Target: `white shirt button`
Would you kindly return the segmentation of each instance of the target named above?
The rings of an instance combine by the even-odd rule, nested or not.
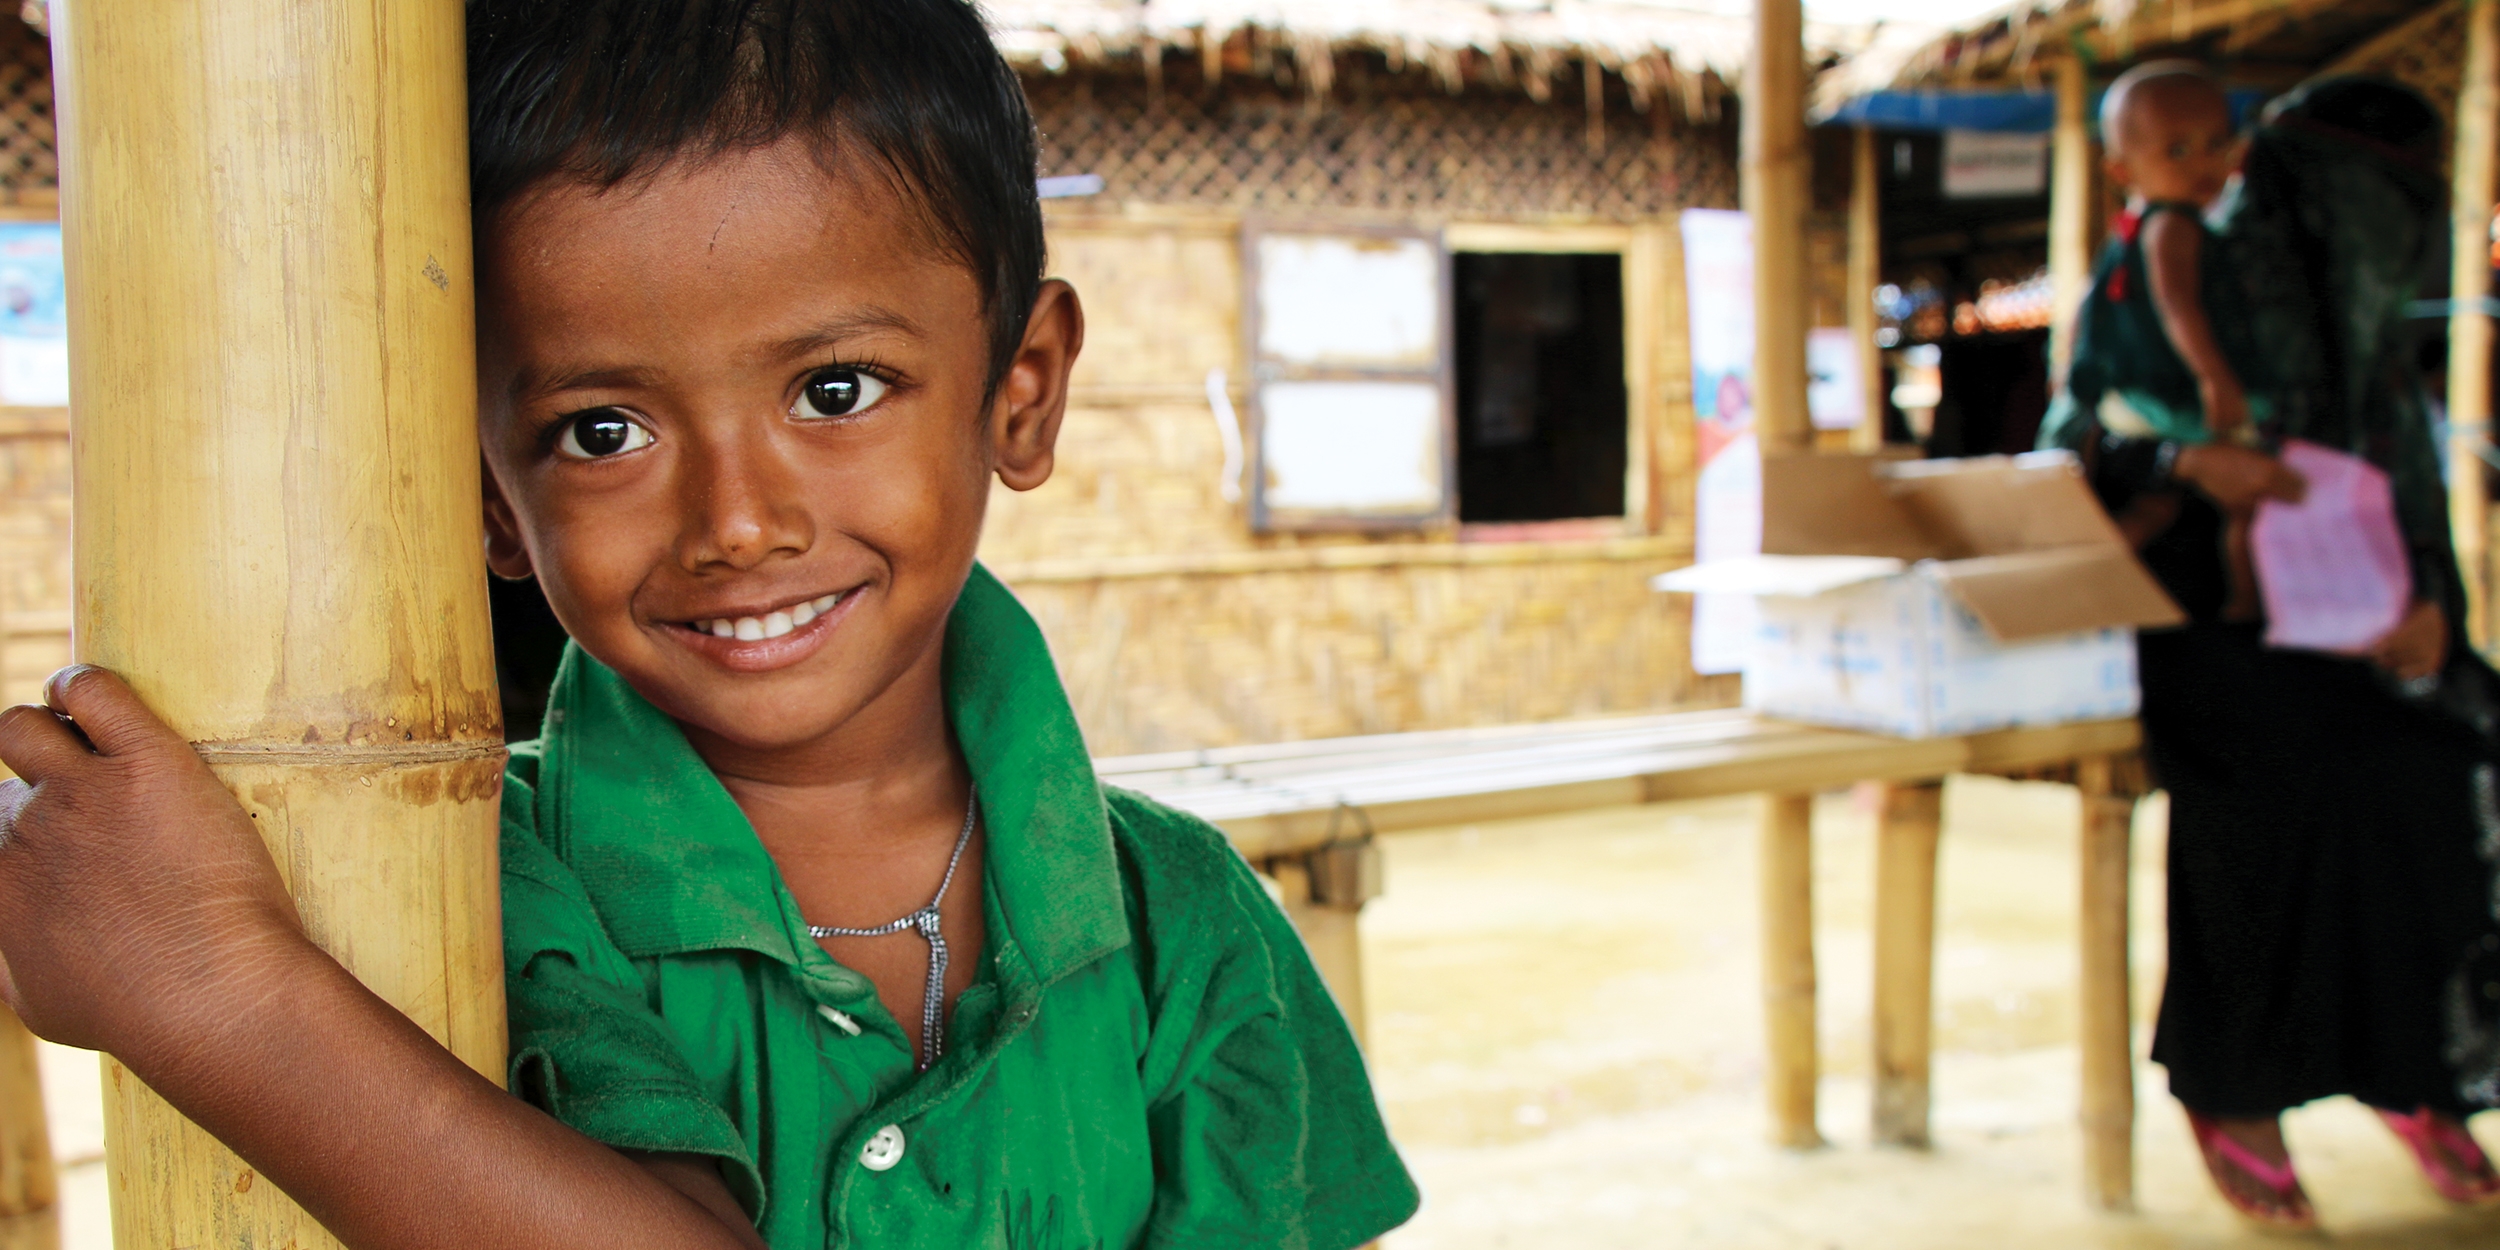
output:
[[[860,1159],[862,1165],[870,1170],[880,1172],[891,1169],[901,1161],[905,1152],[904,1136],[897,1125],[890,1124],[878,1130],[862,1148]]]

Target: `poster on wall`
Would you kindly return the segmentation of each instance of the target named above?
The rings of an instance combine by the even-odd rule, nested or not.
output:
[[[60,226],[49,223],[0,223],[0,405],[26,407],[62,407],[68,403],[68,361]]]
[[[1753,426],[1752,374],[1754,346],[1752,241],[1749,218],[1738,210],[1685,209],[1679,227],[1684,247],[1696,435],[1695,561],[1701,562],[1755,554],[1761,545],[1760,458]],[[1695,596],[1692,646],[1694,671],[1709,674],[1740,672],[1756,619],[1752,599],[1742,595],[1706,594]]]

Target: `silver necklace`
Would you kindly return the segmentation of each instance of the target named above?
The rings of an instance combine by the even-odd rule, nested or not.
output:
[[[978,808],[977,791],[969,801],[963,825],[934,898],[924,907],[885,924],[863,928],[808,925],[811,937],[878,937],[916,929],[930,947],[930,958],[924,997],[920,1070],[926,1071],[941,1055],[943,1044],[942,1018],[945,974],[948,966],[948,947],[942,932],[940,908],[975,825]]]

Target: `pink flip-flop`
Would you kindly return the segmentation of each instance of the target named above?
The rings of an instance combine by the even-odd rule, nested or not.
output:
[[[2381,1119],[2410,1149],[2429,1183],[2445,1200],[2462,1205],[2481,1206],[2500,1203],[2500,1173],[2472,1136],[2462,1126],[2436,1116],[2425,1106],[2409,1114],[2374,1107]]]
[[[2208,1169],[2222,1197],[2239,1215],[2267,1229],[2290,1232],[2308,1232],[2317,1229],[2316,1214],[2288,1159],[2280,1165],[2269,1162],[2231,1136],[2214,1120],[2189,1110],[2188,1117]],[[2225,1169],[2245,1177],[2272,1197],[2271,1204],[2255,1202],[2230,1183]]]

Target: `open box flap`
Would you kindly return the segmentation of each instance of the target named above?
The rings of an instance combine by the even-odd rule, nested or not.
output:
[[[1765,455],[1762,465],[1762,553],[1783,556],[1865,556],[1915,560],[1943,555],[1877,470],[1886,458],[1873,455],[1809,454]]]
[[[2077,546],[1924,564],[1922,570],[1936,576],[1998,643],[2012,643],[2081,631],[2122,626],[2157,628],[2184,624],[2184,614],[2126,547]]]
[[[2016,456],[1889,464],[1878,470],[1907,514],[1936,549],[1933,554],[1946,560],[2090,546],[2126,551],[2127,544],[2086,483],[2072,453],[2059,451]]]

